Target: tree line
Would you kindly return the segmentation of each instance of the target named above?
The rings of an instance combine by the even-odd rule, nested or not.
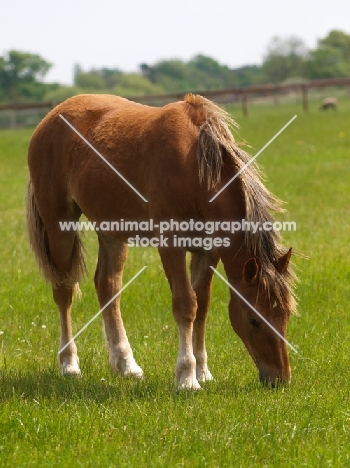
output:
[[[39,55],[13,50],[0,57],[0,103],[21,102],[60,101],[78,93],[107,93],[128,96],[177,92],[213,90],[244,87],[271,83],[275,84],[314,79],[346,77],[350,76],[350,35],[340,30],[331,30],[327,36],[319,40],[316,48],[311,50],[306,47],[302,39],[293,36],[285,38],[275,37],[270,41],[261,65],[249,65],[234,69],[220,63],[213,58],[200,54],[187,61],[177,59],[161,60],[154,64],[141,63],[138,72],[128,74],[117,68],[95,68],[84,71],[78,63],[74,68],[74,86],[67,86],[57,83],[44,83],[44,77],[53,65]]]

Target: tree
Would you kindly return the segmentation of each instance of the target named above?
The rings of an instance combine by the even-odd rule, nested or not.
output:
[[[131,96],[151,94],[161,94],[165,92],[163,88],[159,85],[153,83],[147,78],[139,74],[135,73],[121,73],[119,77],[118,83],[112,88],[112,93],[122,96]]]
[[[140,66],[142,74],[153,82],[162,86],[166,92],[175,92],[198,91],[227,88],[236,86],[236,80],[234,72],[225,65],[222,65],[214,59],[204,55],[200,54],[193,57],[190,61],[186,62],[179,59],[163,60],[158,62],[151,67],[145,63]]]
[[[234,69],[233,68],[232,72],[234,79],[235,86],[240,87],[245,87],[258,85],[263,84],[264,80],[264,76],[263,71],[261,66],[255,65],[249,65]]]
[[[118,82],[121,72],[119,69],[110,69],[105,67],[101,69],[92,69],[86,72],[77,64],[74,67],[74,85],[83,89],[88,90],[105,90],[112,89]]]
[[[185,62],[179,59],[171,59],[169,60],[162,60],[158,62],[152,67],[155,79],[155,83],[159,85],[167,92],[185,92],[193,89],[193,73],[190,73],[188,66]]]
[[[238,84],[236,77],[233,70],[231,70],[227,65],[222,65],[217,61],[211,57],[200,54],[194,57],[189,61],[188,65],[193,68],[200,73],[200,82],[204,84],[207,89],[231,88],[237,86]]]
[[[14,50],[11,50],[0,59],[0,86],[4,98],[11,101],[23,98],[30,99],[40,99],[44,94],[46,90],[45,84],[40,82],[51,68],[51,64],[38,55]]]
[[[157,73],[154,67],[152,66],[150,66],[146,63],[141,63],[139,67],[142,75],[146,78],[150,80],[152,83],[156,83],[157,79]]]
[[[305,64],[305,72],[307,77],[311,79],[319,79],[334,78],[338,77],[343,76],[342,67],[342,61],[341,54],[337,50],[330,47],[323,46],[312,51],[310,51],[309,56]]]
[[[333,30],[325,38],[318,41],[318,47],[314,50],[310,51],[305,66],[306,76],[312,79],[323,78],[332,78],[350,76],[350,36],[341,31]]]
[[[324,47],[328,47],[338,51],[342,57],[343,60],[350,60],[350,35],[347,34],[339,30],[332,30],[325,38],[320,40],[318,44],[320,48]]]
[[[109,68],[105,68],[105,67],[100,70],[100,73],[104,80],[107,89],[113,88],[118,82],[121,75],[122,75],[122,71],[120,69],[116,68],[111,69]]]
[[[217,76],[221,74],[223,70],[229,70],[228,67],[221,65],[214,59],[208,56],[202,55],[203,54],[198,54],[191,59],[189,63],[198,69],[208,74]]]
[[[304,65],[307,54],[307,49],[304,43],[300,38],[293,36],[284,39],[277,36],[272,39],[272,40],[268,47],[268,50],[263,62],[263,70],[267,82],[275,83],[279,83],[291,77],[302,77],[304,74]]]
[[[50,102],[54,103],[58,103],[63,101],[75,95],[80,94],[85,92],[81,89],[74,86],[57,85],[57,88],[50,90],[47,91],[43,99]]]
[[[74,82],[75,86],[88,90],[90,89],[95,90],[101,90],[106,88],[105,80],[101,75],[98,70],[93,70],[86,72],[80,71],[76,74],[74,78]]]

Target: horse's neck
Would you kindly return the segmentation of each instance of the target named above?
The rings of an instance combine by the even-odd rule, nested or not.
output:
[[[235,283],[241,279],[243,271],[244,266],[246,262],[249,258],[246,248],[244,234],[243,232],[237,232],[234,234],[229,236],[230,240],[230,247],[222,247],[220,250],[220,257],[223,263],[225,271],[229,281]]]

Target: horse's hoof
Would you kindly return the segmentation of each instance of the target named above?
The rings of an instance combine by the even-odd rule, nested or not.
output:
[[[184,382],[180,382],[177,386],[177,390],[180,391],[197,391],[202,390],[201,386],[200,385],[196,379],[192,380],[185,380]]]
[[[62,376],[68,376],[77,377],[81,377],[81,371],[78,365],[70,364],[65,364],[65,362],[62,366],[61,373]]]
[[[205,370],[201,369],[196,372],[196,377],[198,381],[199,382],[203,382],[210,381],[214,380],[214,379],[210,371],[207,369]]]
[[[125,358],[118,357],[110,359],[111,370],[113,374],[117,375],[121,375],[124,377],[129,377],[141,380],[143,379],[143,371],[141,367],[137,364],[133,357],[125,359]]]
[[[123,373],[123,376],[126,377],[134,378],[139,380],[143,380],[144,374],[142,369],[138,366],[128,371]]]

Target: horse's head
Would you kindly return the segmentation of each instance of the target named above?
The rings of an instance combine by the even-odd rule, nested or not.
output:
[[[286,254],[281,256],[274,264],[272,273],[275,277],[276,284],[282,285],[282,296],[281,294],[281,286],[278,290],[271,286],[271,277],[270,281],[270,287],[266,287],[260,265],[256,258],[249,258],[244,265],[239,280],[235,281],[237,289],[244,298],[259,312],[260,316],[233,291],[231,291],[231,298],[229,306],[230,320],[233,328],[243,342],[253,359],[259,371],[260,380],[273,386],[279,383],[287,383],[291,377],[288,352],[286,343],[261,317],[264,317],[285,339],[289,317],[295,302],[283,276],[287,274],[287,269],[291,254],[291,249]]]

